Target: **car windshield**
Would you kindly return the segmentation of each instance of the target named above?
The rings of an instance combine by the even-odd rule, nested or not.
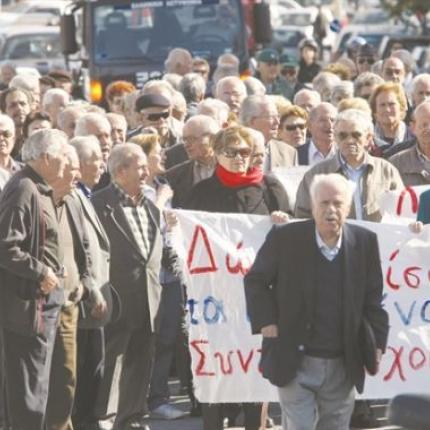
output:
[[[208,59],[215,58],[226,52],[241,52],[245,41],[244,29],[240,26],[239,0],[200,0],[183,1],[155,2],[142,1],[120,6],[107,4],[94,6],[93,18],[95,33],[94,49],[96,62],[105,62],[126,60],[131,61],[151,60],[155,61],[166,57],[169,51],[176,47],[181,47],[189,50],[195,56],[200,56]]]
[[[26,34],[24,35],[19,35],[10,37],[5,41],[1,57],[8,60],[17,59],[27,59],[31,58],[36,59],[62,58],[59,34]]]

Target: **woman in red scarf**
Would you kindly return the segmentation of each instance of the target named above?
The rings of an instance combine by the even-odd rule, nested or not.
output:
[[[262,165],[253,160],[261,150],[255,145],[257,136],[253,136],[254,131],[241,126],[233,126],[222,130],[215,136],[212,144],[217,162],[213,176],[198,183],[191,191],[189,201],[184,208],[211,212],[255,214],[262,215],[271,215],[274,222],[284,222],[288,220],[286,213],[290,211],[287,195],[282,185],[275,177],[263,174]],[[203,430],[223,430],[223,416],[235,416],[234,405],[203,404]],[[245,418],[245,430],[258,430],[260,426],[261,409],[262,403],[243,403]],[[234,426],[232,422],[229,422],[229,427]]]
[[[215,136],[212,143],[217,163],[213,176],[198,183],[192,190],[185,208],[211,212],[255,214],[260,215],[268,215],[279,211],[290,212],[287,194],[279,181],[271,175],[264,175],[261,166],[251,166],[251,160],[254,148],[253,138],[247,128],[240,126],[233,126],[222,130]]]

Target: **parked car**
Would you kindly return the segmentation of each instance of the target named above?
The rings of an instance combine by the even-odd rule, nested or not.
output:
[[[307,35],[303,31],[289,28],[288,26],[284,27],[280,27],[273,30],[273,36],[272,47],[277,50],[283,54],[290,54],[294,56],[299,57],[298,46],[301,40],[307,37]]]
[[[65,68],[65,62],[61,51],[60,40],[60,31],[58,26],[14,26],[6,29],[2,35],[2,42],[0,50],[0,65],[4,62],[12,62],[17,66],[35,67],[41,74],[46,74],[52,67]]]
[[[385,58],[389,56],[393,49],[405,49],[412,52],[415,47],[428,47],[430,44],[430,36],[414,36],[388,35],[382,40],[380,50],[381,58]]]

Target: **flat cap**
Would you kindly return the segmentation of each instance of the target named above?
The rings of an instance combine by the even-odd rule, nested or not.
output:
[[[48,76],[58,81],[63,81],[72,82],[72,76],[71,72],[64,69],[54,69],[49,72],[47,76]]]
[[[257,59],[258,62],[279,62],[279,55],[277,51],[273,49],[267,48],[268,49],[264,49],[258,54]]]
[[[136,112],[140,112],[142,110],[147,108],[154,107],[169,108],[171,104],[169,99],[159,94],[146,94],[138,97],[135,104],[135,108]]]

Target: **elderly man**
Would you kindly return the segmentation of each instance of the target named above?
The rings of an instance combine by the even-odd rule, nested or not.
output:
[[[290,93],[285,81],[280,76],[280,60],[278,52],[273,49],[268,48],[262,50],[257,56],[257,71],[256,76],[264,85],[266,89],[266,94],[276,94],[288,97]]]
[[[313,109],[318,106],[321,102],[321,97],[317,91],[306,89],[299,90],[294,97],[294,104],[304,109],[309,113]]]
[[[31,94],[32,99],[31,109],[35,110],[39,109],[41,100],[41,95],[39,77],[35,75],[31,74],[18,74],[11,80],[9,84],[9,88],[21,89],[27,91]]]
[[[0,110],[4,113],[11,117],[15,125],[15,143],[12,152],[12,157],[16,157],[20,155],[21,147],[24,141],[23,130],[24,121],[31,110],[32,100],[31,94],[25,90],[13,88],[9,88],[0,94]]]
[[[241,108],[242,103],[246,96],[247,96],[246,87],[242,80],[238,77],[234,76],[228,76],[219,80],[216,86],[215,95],[216,98],[226,103],[230,108],[231,112],[238,114]]]
[[[340,173],[355,184],[353,203],[349,214],[350,218],[379,222],[382,216],[380,211],[379,200],[380,196],[383,192],[403,188],[403,183],[397,169],[384,159],[371,156],[367,153],[367,149],[373,138],[373,126],[370,116],[362,111],[351,109],[338,113],[334,127],[334,132],[338,150],[334,156],[315,165],[304,175],[297,192],[295,215],[300,218],[310,218],[311,212],[310,185],[315,175],[323,173]]]
[[[154,333],[158,330],[161,289],[159,278],[162,250],[162,241],[159,227],[160,223],[160,213],[154,204],[143,195],[142,190],[149,173],[146,157],[141,148],[135,144],[126,143],[115,145],[109,158],[108,167],[112,177],[112,184],[95,194],[92,199],[95,209],[111,243],[116,244],[111,249],[110,272],[110,281],[119,294],[122,306],[121,316],[106,327],[106,358],[105,371],[98,397],[98,414],[103,417],[107,414],[109,401],[117,360],[122,356],[122,368],[118,379],[119,389],[118,407],[113,430],[149,429],[143,420],[146,410],[146,400],[150,379],[151,364],[154,350]]]
[[[360,97],[368,101],[370,100],[370,97],[374,89],[379,85],[384,83],[384,80],[380,76],[375,74],[371,72],[364,72],[357,77],[354,82],[354,94],[356,97]]]
[[[66,107],[60,111],[57,117],[57,128],[65,132],[69,139],[72,139],[74,136],[76,124],[78,120],[85,112],[82,106],[75,105],[71,105]]]
[[[249,96],[243,102],[240,116],[243,125],[259,131],[264,135],[267,155],[264,170],[268,172],[277,167],[291,167],[297,165],[297,152],[293,147],[275,139],[278,134],[278,130],[280,121],[278,112],[275,103],[267,96]]]
[[[0,68],[0,91],[2,91],[8,88],[9,83],[13,78],[16,74],[16,68],[14,64],[5,62]]]
[[[22,168],[22,164],[14,160],[11,155],[15,140],[15,126],[12,120],[8,115],[0,114],[0,177],[0,191],[3,189],[6,183],[13,174]]]
[[[351,204],[352,190],[348,180],[337,174],[315,175],[310,189],[313,220],[283,225],[272,229],[258,253],[250,272],[245,277],[245,290],[248,312],[253,333],[263,335],[262,354],[262,375],[277,387],[282,411],[284,430],[306,430],[314,428],[321,430],[349,430],[350,417],[353,410],[355,387],[359,393],[363,391],[365,375],[363,355],[365,345],[359,334],[363,319],[367,322],[376,342],[378,365],[386,346],[388,331],[388,316],[382,306],[383,282],[376,234],[363,228],[346,223]]]
[[[377,52],[374,46],[368,43],[366,43],[358,48],[357,53],[355,59],[355,63],[357,70],[358,75],[367,72],[371,72],[371,67],[377,60]]]
[[[417,107],[422,102],[430,99],[430,74],[424,73],[415,76],[412,81],[411,95],[413,107]]]
[[[66,107],[70,100],[70,96],[65,90],[58,88],[49,89],[44,95],[42,102],[42,110],[50,115],[53,128],[58,128],[58,116],[61,111]]]
[[[323,102],[321,103],[310,111],[308,119],[308,129],[312,137],[304,144],[298,147],[298,159],[300,165],[313,165],[330,158],[335,154],[335,146],[334,131],[333,127],[335,119],[338,110],[330,103]]]
[[[83,136],[94,135],[98,139],[102,153],[104,162],[106,163],[112,148],[111,130],[111,126],[106,116],[99,113],[91,112],[83,115],[77,121],[75,128],[75,136]]]
[[[75,148],[79,158],[80,170],[80,176],[76,191],[70,196],[82,207],[84,216],[84,223],[88,236],[88,251],[91,260],[90,275],[94,284],[95,300],[84,304],[81,311],[77,337],[78,350],[77,363],[77,381],[73,415],[73,423],[76,429],[84,429],[96,428],[97,418],[95,407],[97,395],[103,375],[104,361],[104,326],[112,316],[112,298],[109,277],[110,243],[105,231],[98,218],[94,208],[89,200],[93,187],[99,182],[103,164],[102,155],[97,138],[93,136],[86,136],[73,138],[70,144]]]
[[[120,143],[125,143],[127,135],[127,123],[126,119],[123,115],[116,113],[111,112],[106,114],[106,118],[107,118],[111,126],[111,137],[113,145]]]
[[[197,114],[210,116],[212,118],[217,122],[220,128],[226,127],[228,123],[229,112],[230,110],[228,105],[220,100],[212,98],[206,98],[199,103],[197,107]]]
[[[404,63],[398,58],[394,57],[387,57],[383,62],[381,75],[385,81],[389,81],[400,84],[403,84],[406,76],[406,72]]]
[[[175,73],[183,76],[192,71],[192,56],[188,50],[181,48],[175,48],[170,51],[168,56],[165,62],[165,67],[166,73]]]
[[[210,144],[211,140],[220,129],[219,124],[213,119],[205,115],[196,115],[187,121],[184,127],[183,134],[184,146],[188,156],[189,160],[173,167],[166,172],[166,177],[173,191],[172,207],[179,208],[183,207],[193,186],[202,180],[212,176],[215,166],[214,154]]]
[[[430,101],[424,101],[416,108],[413,114],[413,120],[411,128],[416,138],[410,143],[410,147],[390,157],[389,160],[399,171],[405,186],[425,185],[430,184],[430,131],[429,127],[430,107]]]
[[[8,414],[12,428],[44,430],[53,347],[55,340],[60,310],[65,298],[63,286],[64,271],[63,260],[65,251],[64,242],[61,240],[57,209],[54,201],[52,184],[63,176],[65,164],[64,148],[67,144],[67,137],[59,130],[39,130],[28,138],[22,152],[23,159],[27,165],[10,180],[1,194],[0,209],[0,266],[2,281],[0,285],[0,321],[4,346],[5,370],[7,375],[6,388],[8,403]]]
[[[65,301],[61,309],[52,357],[51,372],[48,401],[46,415],[46,430],[68,429],[72,428],[71,416],[74,403],[74,397],[76,385],[76,362],[77,346],[76,339],[79,313],[78,304],[84,296],[90,304],[98,303],[97,291],[93,289],[93,281],[90,275],[91,259],[87,251],[89,239],[84,224],[84,218],[81,204],[75,200],[70,198],[70,193],[74,190],[76,182],[80,176],[79,167],[79,160],[75,149],[69,145],[65,145],[64,153],[66,160],[63,177],[56,180],[52,183],[54,200],[56,204],[59,230],[59,234],[64,247],[63,261],[66,275],[63,282]]]
[[[189,73],[183,77],[181,81],[179,86],[179,90],[183,95],[186,101],[187,107],[187,118],[191,117],[197,113],[197,106],[199,102],[203,100],[206,92],[206,84],[202,76],[196,73]]]

